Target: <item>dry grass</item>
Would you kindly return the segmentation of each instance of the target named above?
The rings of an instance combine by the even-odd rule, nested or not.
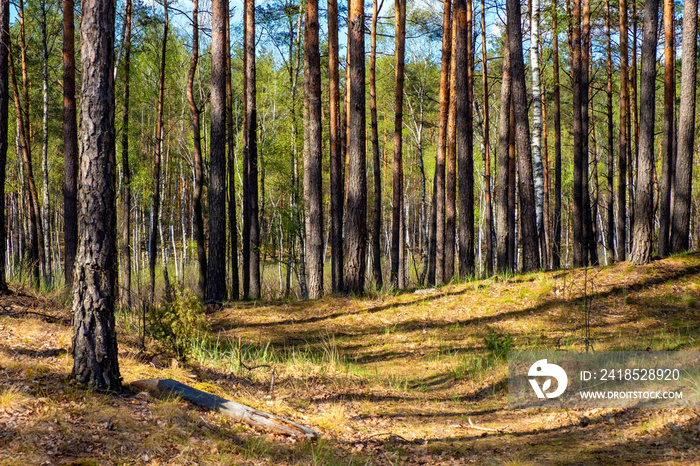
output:
[[[596,350],[651,348],[655,350],[699,349],[700,255],[686,255],[644,266],[617,265],[570,272],[550,272],[448,285],[437,289],[392,295],[376,292],[367,298],[328,297],[320,300],[237,303],[210,316],[211,334],[201,336],[189,361],[172,361],[167,354],[144,356],[136,350],[135,326],[121,318],[120,362],[127,390],[123,396],[111,397],[87,391],[71,383],[69,311],[39,296],[0,298],[6,309],[32,309],[43,315],[14,313],[0,318],[0,464],[67,464],[80,460],[103,464],[462,464],[696,464],[700,459],[700,423],[692,410],[643,411],[629,410],[509,411],[506,404],[507,365],[497,354],[507,340],[515,349],[556,348],[576,351],[584,347],[583,294],[590,298],[592,344]],[[178,399],[158,400],[128,388],[131,381],[153,377],[173,378],[212,393],[291,418],[320,430],[324,438],[312,443],[258,433],[213,413],[201,411]],[[480,426],[504,430],[499,433],[468,429],[469,419]]]

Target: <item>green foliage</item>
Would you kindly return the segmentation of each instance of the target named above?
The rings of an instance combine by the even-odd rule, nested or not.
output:
[[[186,357],[192,352],[200,334],[208,330],[208,326],[201,303],[194,294],[187,290],[185,291],[178,291],[174,299],[159,306],[153,306],[150,310],[148,324],[148,331],[152,336],[164,349],[174,351],[178,357]]]
[[[488,332],[484,339],[485,346],[489,354],[489,356],[497,360],[507,360],[508,352],[511,348],[513,344],[513,336],[499,331],[492,327],[488,327]]]

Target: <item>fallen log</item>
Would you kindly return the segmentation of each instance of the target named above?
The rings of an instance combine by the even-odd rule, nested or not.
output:
[[[316,431],[287,419],[232,401],[227,400],[221,397],[207,393],[171,379],[147,379],[131,382],[132,386],[158,394],[171,393],[197,405],[222,414],[237,421],[245,423],[253,427],[263,429],[274,433],[311,438],[320,436]]]

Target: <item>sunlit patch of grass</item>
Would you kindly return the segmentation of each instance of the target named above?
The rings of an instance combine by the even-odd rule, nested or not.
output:
[[[25,403],[29,400],[29,396],[15,386],[11,386],[0,389],[0,408],[5,409],[12,408],[16,407]]]

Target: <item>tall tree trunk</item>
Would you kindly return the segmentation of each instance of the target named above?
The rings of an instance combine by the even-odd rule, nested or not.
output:
[[[193,25],[193,35],[192,42],[193,46],[186,91],[193,131],[194,161],[193,213],[194,234],[197,250],[198,274],[198,295],[203,299],[206,291],[207,273],[206,250],[204,231],[204,225],[202,209],[203,169],[201,141],[200,118],[201,111],[196,104],[194,96],[194,82],[199,56],[199,41],[198,0],[194,0],[192,21]]]
[[[452,15],[452,27],[450,67],[450,81],[449,104],[447,128],[447,139],[446,143],[447,151],[445,191],[446,189],[444,267],[443,278],[445,283],[449,283],[452,279],[454,274],[456,223],[456,194],[457,172],[457,157],[456,134],[455,117],[456,97],[458,93],[455,79],[456,59],[455,49],[457,37],[454,33],[456,26],[456,16],[453,10]]]
[[[511,213],[509,209],[509,179],[510,117],[511,89],[510,58],[507,31],[506,29],[506,38],[503,50],[502,72],[499,121],[498,169],[497,174],[496,208],[497,242],[497,270],[501,273],[505,273],[510,269],[508,248],[511,233],[508,218]]]
[[[48,65],[49,57],[47,27],[46,0],[41,0],[40,4],[42,52],[42,89],[43,105],[42,112],[43,116],[42,121],[42,173],[43,195],[41,213],[41,222],[43,226],[43,236],[45,264],[45,280],[50,283],[52,281],[51,252],[50,204],[49,203],[49,179],[48,156],[48,141],[49,131],[48,127],[49,109],[49,80]],[[3,256],[0,260],[4,260]]]
[[[620,106],[618,172],[618,203],[616,259],[623,262],[626,258],[626,232],[627,210],[626,200],[627,194],[627,162],[629,146],[627,132],[629,108],[628,61],[628,33],[627,0],[620,0],[619,4],[620,18]]]
[[[434,197],[431,215],[430,249],[429,256],[428,284],[442,284],[444,280],[445,228],[445,169],[447,137],[447,130],[449,110],[449,87],[451,44],[451,0],[444,0],[443,5],[442,52],[440,75],[439,111],[438,130],[438,138],[433,197]]]
[[[228,13],[228,0],[213,0],[212,5],[212,34],[211,95],[210,177],[209,190],[209,254],[207,268],[207,286],[205,296],[205,302],[219,303],[226,299],[226,162],[226,53],[226,24]]]
[[[64,261],[65,289],[71,291],[73,286],[73,271],[78,241],[78,206],[77,202],[78,194],[78,162],[77,117],[75,95],[75,79],[74,0],[63,0],[63,108],[64,174],[63,195],[64,227]]]
[[[246,277],[244,277],[244,296],[255,299],[260,297],[261,293],[260,272],[260,238],[258,214],[258,172],[257,149],[257,118],[256,95],[255,46],[255,5],[254,0],[246,0],[245,5],[246,14],[244,40],[245,55],[246,103],[244,162],[245,177],[247,181],[244,191],[244,208],[247,208],[247,216],[244,212],[244,246],[243,250],[244,258],[244,271],[250,288],[246,289]],[[245,266],[246,254],[248,258],[248,271]]]
[[[456,25],[454,32],[456,39],[454,52],[456,56],[455,78],[457,89],[466,89],[466,93],[462,92],[457,96],[455,110],[455,120],[457,141],[459,214],[459,227],[458,231],[459,249],[459,276],[461,280],[475,274],[474,247],[474,215],[473,192],[473,160],[472,147],[473,133],[471,104],[473,91],[472,86],[473,78],[470,61],[472,56],[470,31],[472,18],[471,7],[471,0],[456,0],[454,13],[456,18]]]
[[[630,254],[633,246],[633,236],[635,217],[635,187],[634,170],[638,163],[639,149],[638,97],[637,68],[637,48],[638,22],[637,1],[632,1],[632,19],[633,25],[632,36],[633,40],[632,45],[632,63],[630,72],[631,78],[629,83],[630,87],[629,102],[628,108],[629,116],[627,121],[628,127],[628,143],[634,149],[628,153],[627,183],[628,193],[628,250]]]
[[[692,178],[693,156],[695,129],[696,78],[697,36],[697,18],[698,0],[685,0],[684,7],[682,32],[681,87],[678,129],[678,152],[676,160],[674,186],[674,197],[671,236],[671,252],[678,253],[689,249],[689,231],[692,187]]]
[[[235,155],[233,108],[233,98],[231,60],[230,19],[230,15],[226,15],[226,81],[227,135],[228,177],[228,196],[229,200],[228,207],[230,253],[231,255],[230,263],[231,289],[229,299],[234,300],[239,299],[239,291],[240,287],[239,282],[238,245],[236,203],[235,174],[236,170]]]
[[[308,151],[305,155],[304,166],[304,193],[306,213],[306,260],[308,271],[308,287],[309,297],[313,299],[321,297],[323,293],[323,241],[322,188],[322,131],[320,59],[319,44],[318,0],[307,0],[306,4],[305,27],[305,54],[307,65],[305,76],[305,86],[307,105],[306,137],[307,135],[306,147]]]
[[[561,267],[561,223],[562,225],[561,204],[562,165],[561,154],[561,123],[559,69],[558,34],[554,33],[552,41],[553,59],[554,97],[554,122],[555,142],[554,146],[555,154],[555,170],[554,193],[555,202],[553,220],[552,268],[557,269]],[[558,31],[557,19],[558,20],[557,0],[552,0],[552,27],[553,31]]]
[[[512,80],[512,94],[514,105],[515,126],[518,156],[518,182],[520,205],[520,222],[522,238],[522,270],[526,272],[537,270],[540,265],[535,208],[532,160],[528,116],[524,66],[522,48],[522,34],[520,24],[520,4],[515,0],[506,0]]]
[[[382,206],[381,173],[381,164],[378,140],[377,106],[376,95],[376,44],[377,22],[378,13],[382,6],[377,6],[377,0],[373,0],[373,11],[371,27],[370,77],[370,102],[371,124],[371,134],[373,157],[374,199],[372,242],[373,249],[372,254],[372,263],[373,277],[377,288],[383,288],[383,280],[381,266],[381,251],[380,244],[381,226]]]
[[[664,20],[664,59],[665,63],[664,86],[664,119],[662,153],[663,160],[661,181],[659,197],[659,217],[658,250],[659,256],[666,257],[669,253],[671,205],[671,191],[673,184],[675,161],[674,139],[675,131],[675,117],[674,113],[675,99],[675,62],[674,29],[674,2],[670,0],[664,0],[663,10]]]
[[[582,0],[582,7],[581,84],[581,110],[582,132],[582,151],[581,168],[583,175],[583,235],[584,247],[583,258],[585,264],[598,265],[597,244],[594,233],[595,227],[595,217],[592,213],[589,174],[590,146],[589,142],[592,125],[589,118],[590,86],[589,78],[591,49],[590,28],[590,0]]]
[[[8,140],[8,118],[9,100],[8,51],[10,39],[9,19],[10,15],[10,1],[2,1],[0,4],[0,198],[2,201],[0,204],[0,293],[8,291],[5,266],[6,249],[7,245],[6,241],[5,208],[6,204],[5,199],[6,164],[7,160]]]
[[[635,220],[633,226],[633,247],[631,255],[631,261],[637,264],[650,263],[652,256],[652,242],[654,214],[653,201],[653,195],[655,168],[654,163],[655,86],[658,15],[658,0],[646,0],[645,7],[641,64],[640,91],[640,112],[646,117],[640,122],[639,157],[637,167],[637,185],[635,191]]]
[[[580,267],[587,265],[586,256],[585,228],[584,217],[585,210],[584,203],[584,190],[587,185],[584,180],[587,175],[587,167],[584,163],[584,150],[583,146],[585,137],[582,119],[583,114],[582,105],[582,86],[581,33],[581,0],[573,0],[572,27],[572,63],[571,67],[572,87],[572,100],[573,114],[572,118],[573,134],[573,158],[574,162],[573,177],[573,266]]]
[[[517,250],[518,238],[516,235],[516,222],[517,218],[516,195],[517,190],[516,181],[516,139],[514,105],[512,92],[513,86],[512,67],[511,69],[510,88],[511,90],[509,108],[509,131],[508,138],[509,142],[508,151],[508,208],[507,221],[509,234],[508,237],[508,257],[509,269],[514,272],[517,268]]]
[[[394,137],[393,181],[392,202],[392,232],[391,255],[391,283],[393,287],[405,288],[405,267],[403,250],[405,245],[402,225],[404,196],[403,195],[403,139],[402,135],[403,123],[404,58],[405,50],[405,22],[406,4],[405,0],[395,0],[395,66],[396,72],[395,76]]]
[[[150,277],[149,300],[151,306],[154,302],[155,296],[155,270],[157,254],[157,245],[159,218],[160,218],[159,211],[161,200],[161,164],[164,128],[163,129],[164,107],[165,75],[167,42],[169,23],[167,0],[164,3],[164,20],[159,81],[157,121],[156,119],[155,138],[155,147],[153,165],[153,202],[151,222],[151,230],[149,246],[149,271]],[[165,285],[167,290],[168,285],[167,282]]]
[[[345,246],[344,284],[346,292],[358,294],[364,290],[367,242],[366,231],[367,191],[366,168],[365,78],[364,33],[364,3],[360,0],[350,0],[348,30],[349,76],[348,135],[347,214],[345,218],[346,241]]]
[[[546,249],[544,229],[545,229],[544,214],[544,170],[542,160],[542,144],[541,140],[542,132],[542,98],[540,86],[540,74],[539,51],[540,35],[539,31],[540,15],[540,0],[532,0],[531,27],[530,32],[531,36],[530,55],[532,84],[533,112],[532,141],[532,155],[533,159],[536,219],[540,250],[544,259]]]
[[[132,309],[131,288],[131,173],[129,159],[129,117],[131,40],[132,0],[127,0],[125,8],[125,41],[124,64],[124,91],[122,125],[122,166],[124,191],[122,205],[123,209],[122,240],[122,285],[123,295],[122,302],[128,310]]]
[[[331,259],[332,291],[337,292],[343,290],[343,244],[342,233],[343,211],[343,176],[342,137],[340,129],[340,105],[339,72],[338,21],[338,13],[337,0],[328,0],[328,21],[329,87],[330,110],[329,114],[330,122],[330,188],[331,206],[330,210],[331,222]]]
[[[485,211],[484,215],[486,250],[486,275],[489,276],[493,275],[493,233],[492,229],[493,219],[491,192],[491,170],[490,147],[489,89],[488,86],[488,66],[486,32],[486,13],[485,0],[481,0],[482,59],[482,83],[484,95],[484,146],[483,155],[484,171]]]
[[[100,391],[119,392],[121,388],[114,311],[116,296],[116,261],[117,248],[115,175],[114,82],[113,78],[115,2],[111,0],[84,0],[82,4],[81,49],[82,64],[81,127],[95,130],[81,132],[79,244],[76,260],[73,296],[74,332],[72,343],[73,365],[72,374],[77,382],[86,384]]]
[[[28,204],[28,230],[30,247],[29,254],[29,259],[34,282],[38,286],[41,275],[40,258],[39,260],[40,252],[38,241],[40,234],[38,230],[38,222],[40,218],[38,211],[38,199],[36,193],[32,168],[30,146],[26,129],[25,117],[20,102],[19,89],[18,89],[11,42],[8,41],[8,56],[10,76],[12,83],[17,120],[18,143],[19,149],[22,154],[22,160],[24,173],[24,177],[27,181],[29,191],[29,195],[26,199]]]
[[[607,82],[606,93],[607,97],[606,104],[607,128],[607,223],[606,246],[608,257],[608,265],[614,261],[615,254],[614,241],[614,196],[613,192],[614,172],[614,161],[613,132],[614,128],[613,119],[612,86],[612,56],[611,35],[610,0],[606,0],[606,11],[605,15],[606,27],[606,66]]]

